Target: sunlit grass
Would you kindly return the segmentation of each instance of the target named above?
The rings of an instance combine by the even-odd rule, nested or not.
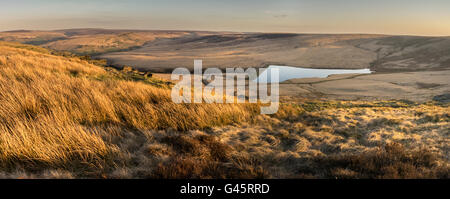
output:
[[[37,50],[30,46],[6,43],[0,46],[0,164],[4,168],[14,168],[15,166],[37,168],[42,165],[52,167],[69,167],[75,164],[83,164],[103,168],[111,155],[117,152],[117,147],[105,142],[101,137],[109,134],[108,129],[98,127],[117,126],[132,130],[140,131],[156,129],[169,129],[181,130],[200,129],[236,123],[246,120],[253,114],[250,106],[243,105],[187,104],[174,104],[170,98],[170,91],[164,82],[152,78],[140,77],[136,74],[132,76],[118,72],[114,73],[75,57],[67,58],[52,55],[41,49]]]
[[[170,98],[170,83],[132,71],[109,69],[92,64],[92,60],[71,56],[59,56],[40,48],[21,44],[0,43],[0,177],[24,178],[78,178],[82,177],[103,178],[418,178],[448,178],[449,168],[448,154],[450,111],[447,103],[417,103],[409,101],[336,101],[294,100],[282,103],[277,114],[270,116],[258,114],[259,105],[241,104],[174,104]]]

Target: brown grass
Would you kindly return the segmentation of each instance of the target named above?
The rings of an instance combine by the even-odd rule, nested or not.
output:
[[[177,130],[202,129],[214,126],[236,123],[247,119],[253,114],[250,106],[242,105],[224,105],[204,104],[200,105],[176,104],[171,102],[169,89],[155,87],[141,82],[129,81],[116,78],[110,73],[99,67],[77,58],[67,58],[50,55],[41,50],[32,50],[20,48],[10,45],[0,45],[0,167],[12,169],[19,166],[28,169],[35,169],[43,167],[63,168],[77,166],[81,164],[90,167],[101,168],[107,166],[117,152],[117,147],[107,143],[101,137],[110,134],[107,126],[121,126],[125,128],[139,131],[155,129],[166,129],[171,128]]]
[[[319,168],[324,169],[319,171],[320,175],[327,178],[386,178],[390,179],[407,178],[449,178],[450,168],[438,164],[439,156],[435,153],[433,153],[425,149],[420,150],[408,151],[400,144],[396,143],[392,143],[373,151],[360,154],[353,154],[335,155],[316,159]]]
[[[99,67],[86,60],[71,56],[64,57],[53,55],[44,49],[20,44],[0,43],[0,178],[234,178],[449,178],[449,103],[414,103],[407,101],[387,101],[373,102],[351,101],[346,102],[322,101],[293,101],[289,104],[283,103],[278,114],[271,116],[257,115],[258,106],[245,104],[175,104],[171,102],[168,86],[160,80],[141,76],[137,73],[132,73]]]

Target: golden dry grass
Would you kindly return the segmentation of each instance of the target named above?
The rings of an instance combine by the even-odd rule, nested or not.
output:
[[[417,103],[406,101],[386,101],[374,102],[352,101],[293,101],[282,104],[278,113],[272,116],[257,115],[258,106],[245,104],[175,104],[171,102],[170,91],[159,80],[99,67],[77,57],[62,57],[53,55],[44,49],[20,44],[0,43],[0,178],[227,178],[449,178],[449,144],[450,120],[448,103]]]
[[[140,82],[128,81],[117,78],[102,68],[91,64],[78,58],[67,58],[51,55],[38,48],[30,50],[4,43],[0,47],[0,168],[8,170],[20,168],[28,169],[51,168],[64,168],[75,169],[82,165],[84,169],[103,169],[107,166],[113,165],[112,161],[117,155],[118,148],[105,141],[102,136],[111,135],[110,126],[116,126],[137,131],[172,128],[178,130],[201,129],[219,125],[230,124],[248,119],[252,113],[250,106],[242,105],[219,105],[207,104],[197,105],[175,104],[171,102],[169,89],[156,87]]]

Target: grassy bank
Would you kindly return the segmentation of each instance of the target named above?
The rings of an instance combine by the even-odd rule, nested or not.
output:
[[[59,56],[42,48],[20,44],[0,43],[0,177],[5,178],[449,178],[449,104],[396,101],[365,102],[359,101],[293,101],[282,104],[278,113],[272,116],[258,115],[258,106],[246,104],[173,104],[170,98],[170,86],[162,80],[133,73],[104,68],[75,56]]]
[[[0,164],[3,170],[9,171],[19,168],[29,170],[38,170],[48,168],[66,168],[70,170],[83,171],[79,169],[103,170],[114,165],[119,149],[103,138],[109,136],[121,134],[115,128],[137,132],[156,129],[172,129],[179,130],[200,129],[236,123],[246,120],[252,115],[252,107],[244,105],[182,104],[175,104],[171,102],[169,89],[151,84],[159,81],[148,78],[143,81],[134,81],[119,72],[112,72],[75,57],[70,58],[52,55],[47,51],[38,47],[6,43],[1,43],[0,48]]]

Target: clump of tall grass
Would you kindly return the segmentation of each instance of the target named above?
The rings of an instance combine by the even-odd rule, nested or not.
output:
[[[322,170],[319,169],[319,173],[324,174],[323,177],[330,178],[385,178],[391,179],[404,178],[449,178],[449,168],[438,164],[438,155],[425,149],[409,151],[404,148],[401,144],[395,143],[390,143],[373,151],[360,154],[354,154],[334,155],[320,158],[316,158],[317,163]]]

